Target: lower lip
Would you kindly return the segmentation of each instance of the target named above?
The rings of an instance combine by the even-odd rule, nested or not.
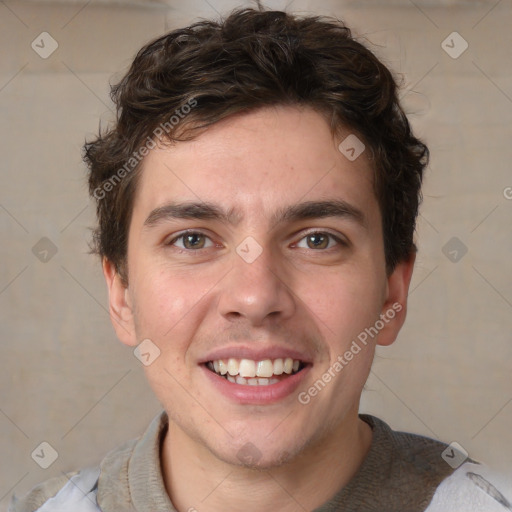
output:
[[[301,371],[286,378],[277,383],[264,386],[258,386],[244,385],[233,383],[211,371],[206,366],[202,365],[202,368],[210,382],[226,397],[231,400],[240,404],[263,405],[275,403],[291,395],[297,389],[308,373],[311,365],[305,366]]]

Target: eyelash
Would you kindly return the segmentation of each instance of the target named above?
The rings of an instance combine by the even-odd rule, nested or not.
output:
[[[306,233],[300,238],[298,242],[297,242],[292,245],[296,246],[303,240],[312,235],[322,235],[326,236],[335,241],[338,246],[343,247],[348,247],[348,242],[336,235],[330,232],[326,231],[311,230],[313,231]],[[333,247],[329,247],[325,249],[319,249],[318,252],[326,252],[335,248]],[[310,249],[313,250],[315,249]]]
[[[199,249],[191,249],[175,247],[178,251],[188,253],[201,251],[203,249],[208,249],[215,245],[216,245],[210,237],[200,231],[193,231],[192,230],[183,232],[169,241],[166,245],[170,246],[174,246],[176,242],[180,240],[184,241],[184,237],[190,235],[199,235],[204,237],[210,241],[212,245],[208,247]],[[336,235],[327,231],[323,231],[313,230],[303,235],[298,241],[293,244],[293,246],[297,246],[301,241],[312,235],[324,235],[330,237],[330,239],[335,241],[338,246],[344,247],[348,247],[348,242]],[[325,249],[319,249],[318,252],[325,252],[334,248],[332,246]],[[310,249],[314,251],[316,249]]]
[[[189,230],[182,233],[170,240],[166,245],[170,246],[174,246],[174,244],[179,240],[185,241],[184,240],[185,237],[191,235],[199,235],[209,240],[214,245],[215,245],[209,236],[204,233],[197,231]],[[191,249],[176,247],[177,250],[181,252],[185,252],[189,253],[194,252],[199,252],[200,249]]]

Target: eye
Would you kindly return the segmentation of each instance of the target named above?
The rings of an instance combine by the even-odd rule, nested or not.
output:
[[[213,243],[207,236],[202,233],[198,232],[187,232],[183,233],[169,242],[169,244],[177,247],[181,249],[190,250],[197,250],[212,247]]]
[[[297,247],[318,250],[330,249],[332,247],[336,245],[345,245],[343,241],[339,238],[332,234],[324,232],[311,232],[301,239],[296,245]]]

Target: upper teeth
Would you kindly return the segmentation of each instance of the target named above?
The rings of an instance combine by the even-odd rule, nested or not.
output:
[[[274,360],[268,359],[258,361],[247,359],[243,359],[239,360],[234,358],[230,358],[227,360],[216,360],[209,363],[209,367],[221,375],[239,376],[244,378],[261,377],[271,377],[274,375],[280,375],[284,373],[289,374],[298,371],[301,361],[290,358],[279,358]]]

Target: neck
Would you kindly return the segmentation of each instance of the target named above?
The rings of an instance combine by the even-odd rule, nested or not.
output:
[[[279,510],[283,512],[302,512],[315,509],[330,499],[349,482],[361,465],[371,445],[371,428],[359,418],[356,412],[347,416],[342,424],[332,430],[322,439],[310,445],[292,460],[280,466],[264,469],[249,469],[229,464],[217,458],[201,444],[187,436],[177,425],[171,422],[161,451],[162,469],[166,489],[176,509],[180,512],[229,512],[239,510],[242,503],[244,511]]]

